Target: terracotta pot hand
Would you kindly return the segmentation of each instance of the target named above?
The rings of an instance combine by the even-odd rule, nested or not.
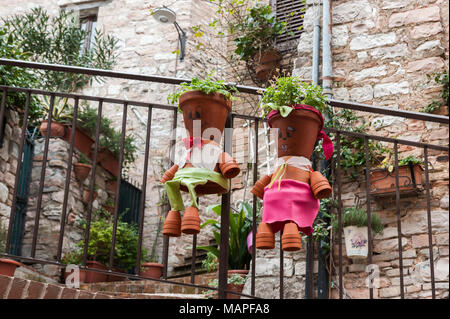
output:
[[[263,199],[264,193],[264,188],[271,182],[272,176],[273,175],[265,175],[265,176],[258,180],[255,184],[251,191],[251,193],[252,193],[261,199]]]
[[[219,168],[222,174],[226,179],[230,179],[235,177],[240,173],[240,169],[234,158],[226,152],[224,152],[220,155]]]
[[[179,166],[176,164],[171,167],[171,168],[166,171],[160,180],[161,183],[164,183],[173,179],[175,174],[178,170]]]
[[[326,198],[331,196],[332,190],[332,189],[327,178],[322,175],[319,171],[314,171],[311,173],[310,186],[315,198],[320,199]]]

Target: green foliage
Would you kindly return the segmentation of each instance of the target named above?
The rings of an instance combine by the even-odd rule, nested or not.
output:
[[[234,212],[230,209],[229,242],[228,261],[229,269],[249,269],[249,267],[251,256],[248,251],[247,244],[247,237],[252,229],[253,221],[252,223],[253,211],[252,206],[247,202],[243,202],[239,212]],[[220,244],[220,222],[213,219],[210,219],[201,225],[201,229],[210,224],[213,228],[213,232],[216,242]],[[219,258],[219,250],[213,246],[199,246],[196,248],[210,252]],[[219,216],[220,216],[222,207],[220,204],[207,207]]]
[[[68,102],[68,98],[54,97],[54,103],[52,111],[52,121],[60,123],[70,123],[72,119],[70,108],[71,108]],[[50,112],[51,100],[46,94],[43,98],[43,108],[44,112],[43,119],[47,120]]]
[[[367,212],[363,209],[353,207],[343,209],[341,218],[342,222],[342,228],[349,226],[355,226],[359,227],[368,226],[368,221]],[[374,213],[371,213],[371,225],[372,229],[375,233],[379,233],[383,230],[383,226],[380,219],[378,215]],[[338,231],[338,221],[336,216],[332,223],[333,230]]]
[[[117,39],[100,31],[96,31],[94,42],[91,50],[82,49],[89,34],[80,28],[78,22],[72,12],[61,10],[58,16],[52,17],[43,9],[38,7],[31,9],[31,12],[21,15],[16,15],[3,20],[8,33],[14,35],[23,51],[28,53],[31,60],[40,62],[85,67],[105,69],[111,69],[116,60]],[[36,71],[40,76],[43,88],[52,90],[72,92],[80,89],[91,83],[89,76],[82,74],[73,74],[51,71]]]
[[[234,40],[236,47],[235,53],[244,61],[248,61],[252,59],[256,53],[261,52],[274,47],[276,37],[286,32],[287,30],[287,22],[281,22],[275,17],[275,13],[271,12],[271,5],[259,5],[250,9],[248,13],[243,20],[232,29],[233,33],[240,34]]]
[[[7,231],[6,226],[5,228],[1,222],[0,223],[0,253],[6,252],[5,251],[7,236]]]
[[[432,76],[428,74],[427,75],[427,76],[429,80],[433,80],[434,82],[443,86],[440,96],[445,103],[443,104],[442,101],[438,101],[434,100],[427,105],[424,109],[424,112],[431,113],[440,107],[440,106],[445,105],[449,105],[449,77],[448,70],[445,71],[436,73]]]
[[[80,152],[80,156],[78,162],[78,163],[85,164],[91,164],[91,162],[87,157],[85,154]]]
[[[206,94],[210,94],[212,95],[218,93],[222,94],[226,99],[230,100],[234,100],[233,93],[237,93],[237,89],[235,87],[231,87],[225,84],[224,80],[213,80],[212,75],[211,71],[204,79],[200,79],[196,77],[192,78],[191,83],[184,82],[180,84],[181,89],[175,93],[168,94],[168,102],[172,104],[178,103],[180,96],[185,93],[189,91],[200,91]],[[181,114],[181,110],[179,107],[178,110]]]
[[[410,165],[423,164],[423,161],[419,158],[415,157],[411,155],[407,157],[399,160],[398,164],[400,165],[398,166],[405,165]]]
[[[314,107],[319,110],[322,114],[330,115],[331,109],[328,105],[325,97],[320,86],[303,82],[302,82],[296,77],[293,76],[289,77],[279,77],[276,81],[272,81],[270,86],[264,91],[260,106],[264,113],[262,117],[266,117],[271,110],[280,110],[283,116],[284,107],[290,109],[290,106],[296,104],[306,104]]]
[[[211,252],[210,253],[208,250],[206,259],[202,260],[202,268],[206,270],[208,273],[213,272],[217,270],[217,266],[218,260],[217,256]]]
[[[17,67],[0,65],[0,85],[29,88],[41,88],[41,79],[34,73],[30,70]],[[20,41],[11,34],[8,34],[8,30],[4,27],[0,27],[0,57],[8,59],[27,60],[31,57],[31,52],[26,52],[21,45]],[[8,92],[6,102],[7,107],[15,110],[22,114],[23,114],[26,102],[26,93],[22,92]],[[43,114],[41,105],[35,96],[31,96],[29,111],[29,120],[31,125],[36,124]]]
[[[100,209],[94,213],[94,217],[91,222],[87,255],[87,259],[97,261],[109,266],[109,262],[111,247],[114,223],[108,211]],[[114,265],[126,270],[136,266],[138,242],[138,230],[137,225],[125,222],[119,217],[117,223],[116,240],[114,254]],[[84,238],[76,245],[77,249],[66,254],[63,260],[66,263],[80,264],[84,247]],[[81,228],[86,231],[86,221],[81,221]],[[147,256],[147,250],[143,247],[142,252],[144,257]]]

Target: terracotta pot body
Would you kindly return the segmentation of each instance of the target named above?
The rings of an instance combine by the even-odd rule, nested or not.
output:
[[[78,180],[83,181],[88,177],[91,170],[91,165],[82,163],[75,163],[74,165],[74,169],[75,175]]]
[[[107,211],[112,215],[114,214],[114,208],[116,207],[107,205],[102,205],[103,206],[101,207]]]
[[[321,128],[321,120],[317,114],[312,111],[304,109],[294,109],[286,118],[282,117],[280,113],[276,114],[268,119],[272,128],[279,129],[278,134],[278,157],[287,156],[302,156],[310,159],[314,150],[314,146]]]
[[[185,234],[198,234],[200,231],[200,223],[201,221],[199,215],[198,210],[196,207],[190,206],[185,209],[181,223],[181,231]]]
[[[94,140],[86,133],[82,130],[76,126],[75,131],[74,142],[74,146],[81,152],[87,155],[89,155],[91,151],[92,145],[94,144]],[[66,127],[65,134],[63,138],[70,143],[70,140],[72,132],[72,126],[68,125],[66,125]]]
[[[251,193],[255,195],[261,199],[263,199],[264,192],[264,188],[269,184],[271,180],[271,176],[269,175],[265,175],[264,177],[257,181],[251,191]]]
[[[106,150],[100,150],[97,157],[97,162],[106,170],[114,176],[117,177],[119,168],[119,163],[117,159],[110,151]]]
[[[332,193],[332,189],[327,178],[325,178],[319,171],[315,171],[311,173],[311,188],[315,197],[319,199],[330,197]]]
[[[279,51],[274,49],[270,49],[262,52],[262,53],[257,52],[253,58],[256,66],[255,70],[257,78],[263,81],[267,81],[272,77],[278,75],[278,70],[276,69],[280,67],[281,55]]]
[[[161,278],[163,270],[163,265],[158,263],[144,263],[140,266],[144,269],[141,272],[141,276],[150,278],[154,278],[158,279]]]
[[[258,228],[256,236],[256,248],[259,249],[273,249],[275,246],[275,236],[270,225],[262,221],[258,227]]]
[[[89,201],[89,190],[84,190],[83,193],[83,197],[82,199],[85,204],[87,204]],[[93,200],[95,200],[97,198],[98,194],[97,190],[96,192],[95,190],[93,193]]]
[[[180,109],[182,110],[185,127],[190,137],[201,137],[205,139],[210,139],[210,136],[203,136],[206,129],[217,129],[222,134],[224,129],[226,120],[228,115],[231,111],[231,101],[226,99],[223,95],[218,93],[213,95],[208,95],[200,91],[189,91],[180,96],[179,101]],[[198,120],[201,121],[201,136],[194,136],[193,126],[193,122]],[[220,144],[219,136],[215,135],[214,139],[216,143]]]
[[[66,130],[64,125],[60,123],[52,121],[50,131],[50,137],[64,137],[66,133]],[[40,130],[40,131],[43,137],[47,136],[48,132],[48,121],[44,121],[41,123]]]
[[[370,183],[370,191],[372,195],[395,194],[396,190],[396,173],[395,168],[391,173],[386,169],[377,169],[370,171],[369,179]],[[416,188],[422,188],[422,175],[423,169],[421,165],[417,164],[413,166],[413,176],[411,173],[410,165],[398,166],[399,184],[399,191],[401,192],[414,191],[414,185],[412,181],[412,177],[414,176]]]
[[[364,227],[348,226],[344,228],[344,234],[346,247],[346,251],[347,257],[354,259],[365,259],[368,255],[368,227],[366,226]]]
[[[106,183],[106,190],[111,193],[116,193],[117,185],[117,180],[108,180]]]
[[[173,179],[175,174],[178,170],[179,166],[175,164],[165,172],[160,180],[161,183],[164,183]]]
[[[87,283],[105,282],[108,281],[108,274],[94,271],[90,271],[87,269],[80,269],[80,282]],[[108,270],[108,268],[104,265],[103,264],[96,261],[87,261],[86,263],[86,267],[95,269]],[[64,279],[65,281],[70,274],[69,272],[64,271]]]
[[[16,268],[21,266],[21,263],[11,259],[8,259],[0,258],[0,275],[8,276],[13,277],[15,272]]]
[[[113,275],[107,275],[107,280],[108,282],[112,282],[127,281],[127,278],[125,277]],[[120,273],[125,273],[124,271],[116,267],[114,267],[113,266],[112,271]]]

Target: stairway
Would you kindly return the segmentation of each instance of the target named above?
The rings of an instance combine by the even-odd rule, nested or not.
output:
[[[171,284],[157,281],[147,280],[141,280],[137,281],[133,280],[126,280],[128,281],[95,283],[87,284],[81,284],[80,289],[91,292],[100,292],[104,294],[114,296],[115,298],[134,299],[206,299],[207,297],[202,293],[208,291],[207,289],[181,285]],[[204,286],[208,286],[210,280],[217,278],[217,273],[208,273],[195,276],[195,284]],[[191,283],[191,276],[184,276],[186,277],[174,278],[169,278],[170,281],[184,283]]]

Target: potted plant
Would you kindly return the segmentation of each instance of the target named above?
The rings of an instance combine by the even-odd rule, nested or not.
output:
[[[13,277],[16,269],[16,268],[21,266],[22,264],[14,260],[7,258],[0,258],[0,275],[9,276]],[[7,236],[7,232],[6,230],[0,222],[0,252],[5,252],[6,240]]]
[[[378,168],[370,170],[369,177],[371,195],[382,196],[392,195],[396,193],[396,172],[392,163],[391,155],[387,155]],[[422,160],[413,156],[409,156],[398,161],[398,167],[399,189],[400,193],[407,193],[416,192],[422,189],[422,175],[423,171],[422,164],[423,164]]]
[[[320,205],[319,200],[331,196],[332,189],[328,181],[320,172],[312,169],[311,157],[314,150],[316,141],[323,139],[322,147],[327,160],[332,157],[334,150],[333,143],[323,131],[324,123],[323,112],[328,112],[326,100],[321,88],[312,84],[302,83],[297,77],[280,77],[269,86],[264,93],[260,106],[263,112],[263,116],[268,118],[268,123],[271,128],[276,129],[278,140],[277,157],[272,174],[264,176],[256,182],[251,192],[263,200],[263,216],[256,235],[256,249],[273,249],[275,245],[275,233],[283,229],[282,242],[282,250],[287,251],[296,251],[301,249],[301,238],[299,231],[309,236],[313,231],[313,222],[318,213]]]
[[[247,279],[246,277],[239,274],[231,274],[227,279],[227,283],[226,290],[228,290],[234,292],[241,293],[245,285],[245,283]],[[217,298],[217,291],[214,291],[210,290],[203,293],[209,298]],[[227,292],[225,298],[228,299],[240,299],[240,296],[232,293]],[[208,286],[216,288],[218,287],[218,279],[213,279],[209,281]]]
[[[228,277],[235,275],[242,277],[246,277],[250,265],[251,257],[247,247],[247,238],[252,229],[253,221],[252,223],[253,211],[252,206],[247,202],[243,202],[239,211],[230,210],[229,242],[228,263]],[[214,219],[210,219],[201,225],[202,229],[208,225],[213,226],[213,232],[216,242],[220,244],[220,222]],[[217,258],[219,258],[219,250],[214,246],[197,246],[197,249],[204,250],[212,254]],[[207,207],[219,216],[220,216],[222,207],[220,204]]]
[[[106,183],[106,191],[110,193],[114,193],[115,195],[117,188],[117,177],[113,176],[112,178],[107,180]]]
[[[92,166],[90,162],[86,156],[82,153],[80,153],[80,156],[78,162],[74,164],[74,170],[76,178],[80,181],[84,181],[88,176],[91,170]]]
[[[66,134],[66,129],[65,124],[69,123],[71,118],[70,109],[68,102],[68,98],[55,97],[54,100],[52,114],[52,120],[50,132],[50,137],[64,137]],[[50,101],[48,100],[48,96],[44,96],[43,110],[45,110],[44,115],[44,119],[40,126],[40,131],[42,136],[47,136],[48,132],[48,118],[50,111]]]
[[[82,198],[83,203],[88,204],[89,202],[90,193],[89,189],[85,188],[83,191]],[[92,200],[94,201],[98,196],[98,187],[95,183],[94,187],[93,196]]]
[[[114,205],[114,201],[112,199],[108,198],[104,203],[102,206],[102,208],[111,214],[111,215],[114,214],[114,210],[115,206]]]
[[[363,209],[355,207],[343,209],[342,219],[341,219],[344,232],[345,241],[347,256],[353,259],[362,259],[368,257],[368,221],[367,212]],[[377,214],[371,212],[371,228],[374,233],[379,233],[383,230],[383,226]],[[333,219],[332,226],[334,231],[338,232],[338,222],[336,218]]]
[[[159,258],[156,252],[158,239],[162,229],[162,225],[161,214],[159,214],[157,229],[154,240],[152,246],[150,254],[145,256],[144,261],[141,265],[141,271],[140,275],[145,277],[158,279],[161,278],[163,271],[163,264],[159,263]]]
[[[94,140],[91,136],[95,136],[95,132],[92,132],[92,127],[96,128],[97,111],[87,106],[83,107],[80,107],[78,113],[77,118],[77,122],[75,126],[74,145],[78,150],[84,154],[89,156]],[[72,131],[72,123],[66,123],[66,133],[63,138],[67,141],[70,142]],[[71,107],[70,112],[70,117],[72,120],[74,110]],[[85,127],[89,126],[89,130]]]
[[[275,47],[275,43],[276,37],[286,32],[287,23],[279,21],[271,11],[271,5],[257,6],[250,9],[248,15],[236,27],[237,33],[241,35],[233,40],[236,45],[235,53],[244,61],[256,64],[255,72],[258,79],[266,81],[272,76],[276,76],[281,58],[281,53]]]

